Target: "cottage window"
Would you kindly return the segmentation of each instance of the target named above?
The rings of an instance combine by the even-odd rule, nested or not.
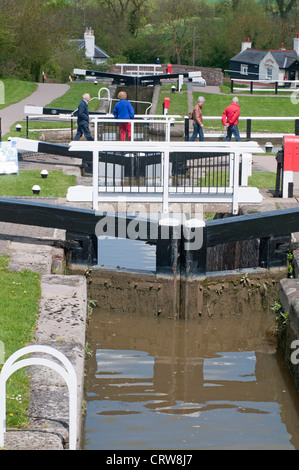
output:
[[[246,75],[248,75],[248,65],[246,64],[241,64],[241,74]]]
[[[268,68],[265,70],[267,70],[266,74],[267,72],[267,79],[270,80],[272,79],[272,72],[273,72],[272,68]]]

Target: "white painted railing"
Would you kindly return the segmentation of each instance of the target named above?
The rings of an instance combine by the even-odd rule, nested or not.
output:
[[[169,202],[193,202],[197,203],[212,202],[216,203],[223,202],[232,203],[232,213],[238,214],[238,206],[240,202],[261,202],[262,198],[257,189],[239,185],[239,166],[242,162],[242,173],[241,181],[245,185],[247,180],[244,172],[248,175],[250,171],[250,164],[247,157],[253,152],[264,152],[256,142],[203,142],[199,144],[194,142],[106,142],[102,141],[86,142],[73,141],[70,145],[70,151],[93,151],[93,177],[92,200],[94,210],[98,210],[100,202],[115,202],[125,197],[128,202],[157,202],[162,203],[162,213],[169,213]],[[140,185],[134,187],[116,186],[99,187],[99,152],[111,152],[122,153],[125,158],[129,158],[130,154],[144,152],[144,154],[153,153],[161,154],[161,171],[159,177],[159,182],[154,188]],[[176,152],[198,154],[198,159],[203,154],[218,154],[229,154],[228,173],[229,180],[227,185],[223,187],[216,186],[202,187],[186,185],[180,186],[170,186],[170,152]]]
[[[49,367],[61,375],[68,387],[69,395],[69,450],[76,450],[77,442],[77,417],[78,413],[77,402],[77,379],[75,371],[70,361],[60,352],[53,348],[47,346],[37,345],[22,348],[10,356],[4,364],[0,374],[0,448],[4,446],[4,435],[6,431],[6,382],[13,373],[21,368],[33,365],[37,365]],[[64,367],[53,361],[45,358],[32,357],[18,361],[19,358],[32,353],[39,353],[48,354],[59,360]]]
[[[92,116],[91,121],[94,125],[94,140],[99,140],[99,132],[98,134],[99,125],[109,125],[115,131],[111,133],[107,132],[107,136],[102,136],[102,140],[106,140],[110,141],[117,140],[116,131],[120,123],[129,123],[131,126],[131,141],[140,140],[144,140],[142,128],[149,126],[153,126],[161,127],[164,135],[164,140],[169,143],[170,139],[170,129],[174,122],[175,117],[166,115],[164,117],[160,116],[156,119],[151,116],[146,117],[142,115],[142,119],[116,119],[113,117],[107,117],[105,118],[96,116]],[[138,125],[139,131],[134,132]],[[140,128],[143,135],[140,137]]]
[[[163,70],[161,64],[116,64],[116,66],[120,67],[121,71],[120,72],[122,76],[124,74],[136,76],[151,75],[158,75],[163,73]]]

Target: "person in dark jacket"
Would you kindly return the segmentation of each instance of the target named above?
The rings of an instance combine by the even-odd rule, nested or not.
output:
[[[130,102],[127,99],[127,95],[125,91],[120,91],[118,94],[119,102],[115,106],[113,112],[115,119],[134,119],[134,109]],[[128,134],[128,140],[131,140],[131,123],[120,123],[121,138],[121,142],[126,140],[126,134]]]
[[[227,135],[226,136],[225,141],[230,141],[233,134],[235,137],[236,141],[241,141],[240,135],[239,133],[238,124],[240,113],[240,106],[238,103],[238,97],[234,97],[232,101],[231,105],[227,106],[224,111],[222,115],[222,123],[224,127],[225,127],[227,131]]]
[[[90,100],[90,96],[87,92],[83,97],[82,101],[80,102],[78,106],[77,123],[78,127],[76,135],[74,140],[76,141],[80,139],[81,138],[83,134],[87,140],[91,141],[95,140],[92,137],[89,127],[89,116],[88,103]]]

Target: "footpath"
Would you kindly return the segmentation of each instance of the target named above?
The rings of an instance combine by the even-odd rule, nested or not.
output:
[[[39,83],[36,91],[29,96],[15,104],[8,106],[0,110],[2,136],[10,131],[10,127],[16,122],[25,119],[26,116],[24,112],[25,105],[30,105],[43,107],[47,105],[52,101],[57,98],[65,94],[68,89],[69,89],[69,85],[63,84]]]
[[[9,269],[18,270],[28,269],[40,273],[42,297],[40,303],[40,313],[37,326],[34,344],[41,344],[51,346],[62,352],[70,359],[76,370],[78,381],[78,436],[81,428],[84,378],[85,337],[88,305],[85,276],[64,276],[64,250],[57,247],[57,242],[65,240],[65,231],[55,229],[21,225],[0,222],[0,254],[10,254]],[[29,373],[31,377],[31,401],[29,411],[30,426],[28,430],[13,431],[8,430],[5,435],[5,450],[62,450],[68,447],[68,390],[63,380],[54,372],[44,367],[31,366]],[[37,91],[16,106],[6,108],[0,112],[5,129],[18,120],[22,119],[25,104],[44,106],[56,97],[65,92],[65,85],[54,87],[50,84],[42,84]],[[36,154],[35,163],[24,158],[20,162],[20,168],[27,169],[39,168],[61,169],[66,172],[75,174],[79,185],[90,185],[91,177],[81,177],[79,166],[74,160],[73,165],[63,157],[47,156],[45,164],[45,156]],[[295,185],[294,197],[289,199],[274,198],[272,191],[263,191],[263,202],[254,208],[240,207],[245,213],[249,210],[268,211],[298,206],[299,186]],[[253,156],[253,170],[276,172],[276,156],[266,155]],[[65,198],[52,199],[42,199],[52,204],[69,204]]]

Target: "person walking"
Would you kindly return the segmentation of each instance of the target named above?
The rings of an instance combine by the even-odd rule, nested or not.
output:
[[[127,99],[127,95],[125,91],[119,91],[118,96],[119,102],[115,106],[113,112],[115,119],[134,119],[134,109],[130,102]],[[121,138],[121,142],[126,140],[126,135],[128,135],[128,140],[131,140],[131,123],[120,123]]]
[[[86,140],[92,141],[94,140],[91,134],[89,127],[89,116],[88,103],[90,100],[90,95],[87,93],[85,93],[82,98],[83,98],[79,104],[78,106],[77,123],[78,126],[76,135],[74,140],[77,141],[81,138],[84,133]]]
[[[232,135],[236,136],[235,137],[236,141],[241,141],[238,127],[238,123],[240,114],[240,106],[238,103],[238,97],[233,97],[231,105],[227,106],[224,111],[222,115],[222,125],[226,128],[227,132],[226,136],[225,141],[231,141]]]
[[[199,136],[199,141],[204,141],[204,137],[203,128],[204,126],[202,120],[202,107],[205,101],[205,98],[199,96],[196,104],[193,110],[192,116],[193,120],[193,133],[189,141],[194,141],[196,138],[198,134]]]

